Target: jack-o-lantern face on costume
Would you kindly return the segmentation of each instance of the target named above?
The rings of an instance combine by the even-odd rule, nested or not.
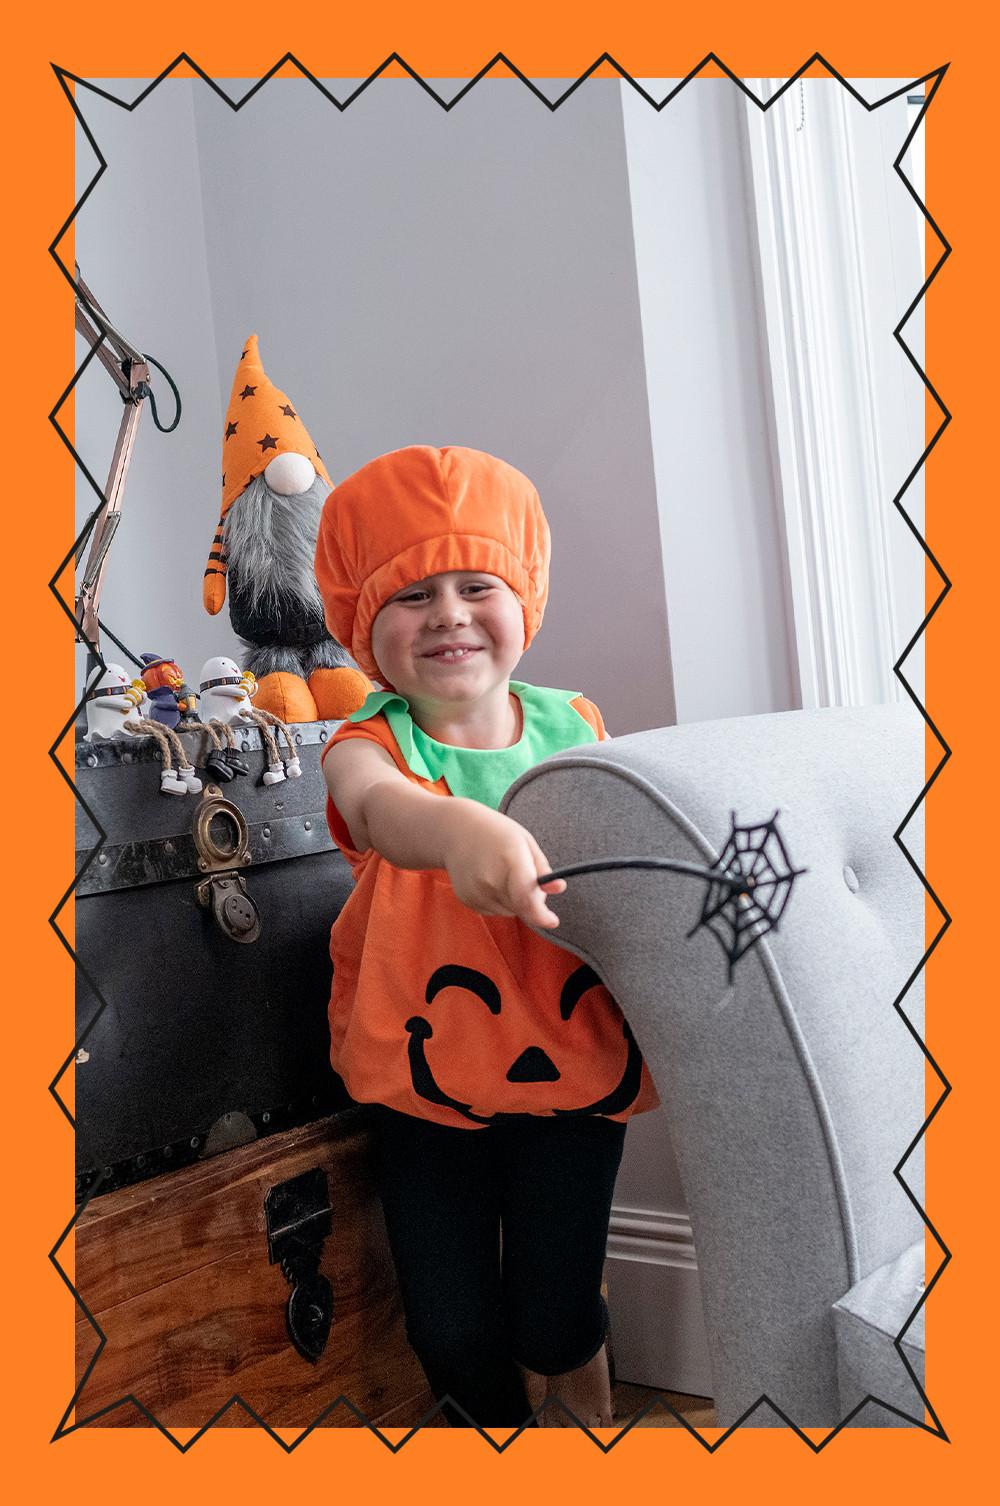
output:
[[[437,1082],[426,1056],[425,1045],[434,1035],[432,1024],[425,1016],[411,1016],[405,1027],[409,1035],[408,1058],[414,1092],[427,1102],[450,1108],[478,1124],[489,1125],[505,1120],[525,1117],[523,1113],[498,1112],[488,1116],[472,1112],[472,1107],[449,1094],[444,1085]],[[639,1093],[643,1061],[627,1022],[623,1021],[623,1035],[627,1045],[626,1061],[620,1078],[601,1099],[569,1109],[554,1108],[552,1114],[564,1117],[617,1114],[629,1108]],[[495,982],[482,972],[456,964],[438,967],[427,983],[425,998],[428,1005],[446,988],[466,989],[478,1002],[470,1002],[470,1009],[485,1006],[488,1016],[499,1016],[503,1002]],[[512,1083],[555,1083],[561,1078],[559,1067],[548,1052],[533,1044],[528,1044],[508,1067],[498,1066],[497,1096],[502,1095],[501,1078]],[[593,987],[602,987],[600,980],[590,967],[582,964],[564,981],[559,1002],[560,1019],[568,1024],[580,999]],[[487,1017],[484,1021],[483,1058],[491,1057]]]

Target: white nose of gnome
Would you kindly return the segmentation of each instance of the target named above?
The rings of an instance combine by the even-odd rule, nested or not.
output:
[[[264,478],[269,488],[278,495],[287,496],[300,495],[309,489],[316,477],[315,468],[305,456],[294,452],[286,452],[275,457],[264,470]]]

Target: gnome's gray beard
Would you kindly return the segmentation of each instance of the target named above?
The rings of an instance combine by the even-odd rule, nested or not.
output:
[[[288,597],[315,608],[322,616],[322,603],[314,571],[315,550],[323,503],[331,488],[318,473],[308,491],[288,497],[273,492],[262,474],[252,479],[225,516],[223,536],[228,568],[241,590],[249,594],[254,606]]]
[[[226,514],[223,536],[233,592],[237,587],[254,609],[272,607],[281,615],[292,602],[303,609],[294,615],[305,616],[312,610],[321,624],[324,611],[314,571],[314,557],[322,507],[330,488],[318,474],[308,491],[287,498],[271,490],[262,475],[254,478]],[[280,671],[307,677],[317,668],[355,667],[349,652],[325,632],[317,641],[309,644],[257,643],[241,637],[244,646],[243,665],[259,678]]]

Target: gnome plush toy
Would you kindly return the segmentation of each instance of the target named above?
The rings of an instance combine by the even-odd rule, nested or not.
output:
[[[222,508],[203,582],[203,599],[206,611],[215,616],[225,602],[228,578],[230,620],[246,649],[243,666],[257,677],[259,689],[255,704],[286,722],[342,719],[360,707],[372,687],[345,650],[327,631],[314,571],[315,546],[322,507],[331,485],[327,470],[295,407],[263,372],[256,333],[247,340],[238,365],[227,412],[223,443]]]

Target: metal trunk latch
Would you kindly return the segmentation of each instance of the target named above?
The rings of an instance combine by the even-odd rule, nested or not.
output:
[[[269,1189],[264,1202],[270,1264],[278,1263],[292,1288],[286,1307],[286,1320],[289,1337],[297,1352],[312,1363],[316,1363],[323,1353],[333,1321],[333,1294],[330,1282],[319,1270],[324,1241],[331,1231],[332,1219],[326,1171],[317,1167]]]
[[[229,939],[241,943],[255,943],[261,932],[260,914],[239,869],[250,862],[249,829],[244,816],[237,806],[223,797],[217,785],[210,784],[205,788],[195,816],[192,834],[198,856],[198,867],[209,876],[197,883],[196,896],[199,904],[210,909],[219,927]]]

